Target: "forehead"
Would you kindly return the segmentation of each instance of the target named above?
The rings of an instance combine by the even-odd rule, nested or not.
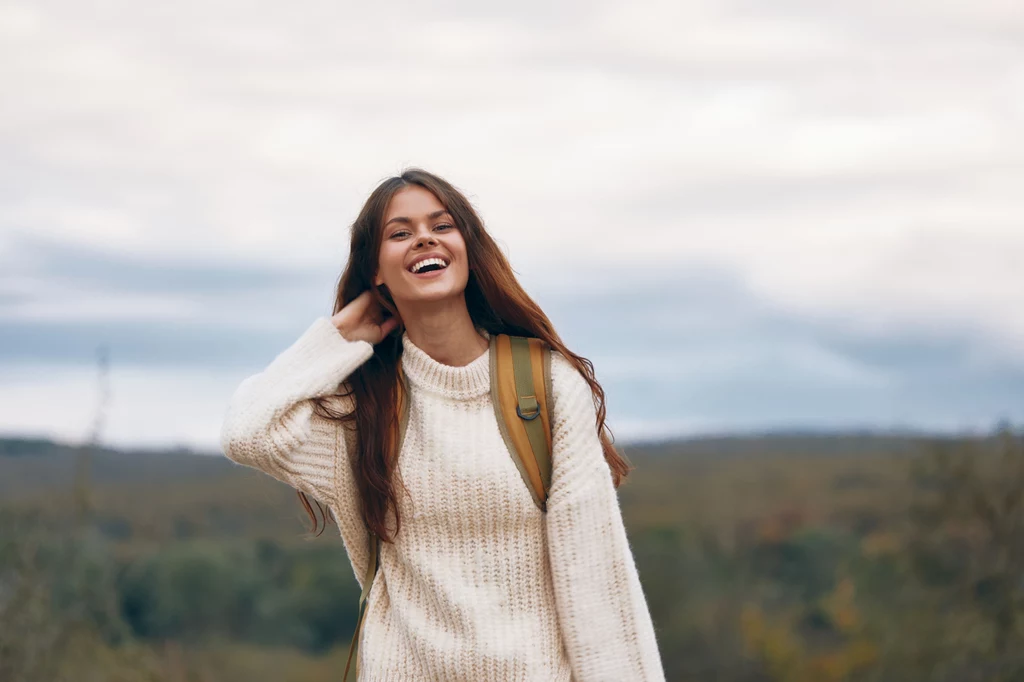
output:
[[[433,193],[417,185],[413,185],[402,188],[394,195],[388,205],[383,222],[386,223],[393,218],[401,216],[412,219],[420,218],[445,208]]]

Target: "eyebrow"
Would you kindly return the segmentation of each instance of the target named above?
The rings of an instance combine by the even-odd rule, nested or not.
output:
[[[395,222],[406,224],[410,224],[412,222],[410,218],[401,216],[397,216],[387,221],[384,226],[385,228],[392,223]],[[446,214],[450,215],[446,208],[432,213],[427,216],[428,220],[434,220]]]

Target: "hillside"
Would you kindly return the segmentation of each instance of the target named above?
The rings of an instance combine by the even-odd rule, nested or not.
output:
[[[181,450],[119,450],[107,448],[92,448],[91,452],[93,480],[99,484],[139,484],[181,482],[223,475],[230,472],[232,464],[221,456],[213,457]],[[0,496],[17,495],[43,490],[71,487],[74,476],[74,461],[82,451],[82,447],[38,439],[9,438],[0,438]]]
[[[1000,558],[1024,555],[1024,535],[1001,531],[1024,511],[1024,443],[1008,431],[962,441],[911,434],[805,433],[709,437],[622,446],[636,468],[618,491],[624,519],[659,639],[668,679],[734,682],[879,682],[1024,680],[1024,642],[1014,629],[1024,621],[1024,567]],[[43,440],[0,438],[0,586],[18,596],[0,603],[0,651],[26,652],[14,663],[15,679],[50,682],[55,679],[252,682],[263,679],[320,682],[335,679],[355,617],[358,587],[334,529],[311,541],[294,491],[258,472],[209,453],[95,450],[87,512],[81,513],[71,490],[79,448]],[[52,643],[65,636],[58,656]]]
[[[640,463],[666,456],[686,458],[725,457],[823,456],[905,454],[915,452],[927,434],[894,434],[863,432],[840,433],[788,432],[756,435],[710,436],[650,442],[619,443],[630,459]],[[191,481],[232,474],[238,468],[214,451],[203,453],[180,449],[158,450],[121,450],[101,447],[92,449],[92,478],[97,485],[114,484],[154,484]],[[0,437],[0,496],[71,486],[74,474],[74,461],[84,447],[40,439]]]
[[[795,505],[828,518],[849,515],[848,509],[866,503],[874,506],[873,514],[889,513],[893,486],[900,485],[906,468],[900,462],[920,447],[914,438],[868,434],[785,434],[777,435],[700,438],[622,447],[635,468],[620,491],[625,516],[633,526],[674,525],[685,519],[698,519],[723,533],[767,513],[775,513]],[[91,487],[96,524],[115,542],[139,545],[191,538],[268,537],[299,540],[308,520],[291,489],[256,471],[235,464],[222,456],[181,451],[122,451],[103,448],[92,452]],[[69,521],[74,514],[72,484],[79,448],[49,441],[8,438],[0,440],[0,502],[14,508],[35,510],[55,526]]]

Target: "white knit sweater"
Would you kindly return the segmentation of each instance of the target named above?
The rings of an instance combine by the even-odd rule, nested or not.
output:
[[[598,439],[595,409],[589,386],[561,353],[552,353],[553,431],[552,480],[546,514],[536,507],[501,437],[491,402],[488,353],[462,368],[440,364],[405,337],[401,362],[410,384],[410,416],[398,467],[409,494],[399,494],[402,528],[394,543],[382,543],[380,568],[370,593],[360,648],[360,682],[422,682],[438,680],[462,682],[609,682],[665,680],[654,631],[626,534],[611,476]],[[368,543],[349,457],[354,445],[349,431],[312,413],[311,397],[335,395],[340,383],[374,354],[370,343],[347,341],[323,316],[262,372],[245,380],[233,395],[223,424],[222,446],[229,459],[261,470],[331,507],[357,580],[362,582],[368,561]],[[346,398],[334,397],[338,407],[348,408]]]

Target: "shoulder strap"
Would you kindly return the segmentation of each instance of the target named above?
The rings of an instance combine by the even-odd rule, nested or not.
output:
[[[489,351],[492,402],[500,431],[512,458],[539,508],[545,511],[552,470],[551,454],[551,426],[552,420],[550,354],[550,348],[540,339],[497,334],[491,336]],[[409,418],[409,404],[404,374],[399,366],[398,372],[399,384],[396,398],[398,423],[392,427],[389,445],[392,453],[400,452]]]
[[[500,430],[510,454],[533,497],[535,503],[542,511],[546,509],[546,502],[551,479],[551,446],[550,353],[543,340],[502,334],[492,336],[490,353],[491,373],[491,397]]]
[[[367,572],[364,578],[362,591],[359,600],[358,617],[357,624],[351,639],[345,670],[341,682],[347,682],[354,652],[356,663],[356,678],[358,679],[359,662],[358,647],[359,638],[365,618],[366,602],[377,571],[379,560],[379,538],[370,531],[368,535],[369,539]]]
[[[490,361],[491,396],[499,428],[510,454],[537,506],[545,512],[552,471],[551,450],[551,426],[552,420],[550,350],[541,339],[500,335],[491,335],[489,351]],[[359,603],[359,618],[350,645],[348,659],[342,681],[347,682],[353,654],[356,653],[356,677],[359,669],[358,642],[365,616],[366,604],[379,564],[380,540],[369,532],[369,554],[367,570]],[[409,419],[409,406],[404,375],[399,365],[398,373],[399,381],[397,396],[397,422],[390,431],[389,446],[396,457],[400,451]]]

